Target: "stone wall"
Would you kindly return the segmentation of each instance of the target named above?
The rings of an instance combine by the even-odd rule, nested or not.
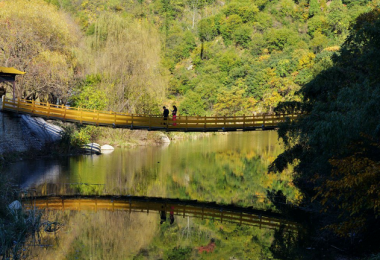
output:
[[[44,147],[46,143],[57,141],[60,137],[60,128],[54,125],[48,123],[44,120],[40,118],[36,118],[11,112],[4,111],[0,111],[0,155],[12,152],[24,152],[30,150],[40,150]],[[0,98],[0,108],[2,106]]]

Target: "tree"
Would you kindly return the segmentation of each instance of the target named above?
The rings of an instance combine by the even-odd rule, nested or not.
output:
[[[319,4],[317,0],[310,0],[309,5],[309,16],[312,17],[320,13],[321,12]]]
[[[327,21],[330,27],[332,32],[339,35],[342,34],[346,33],[347,28],[348,30],[349,20],[347,19],[347,15],[346,13],[347,11],[341,0],[333,0],[328,8]]]
[[[27,72],[23,77],[17,77],[16,93],[19,98],[35,99],[39,98],[43,101],[48,101],[54,103],[67,101],[70,85],[74,83],[75,77],[74,71],[77,65],[73,50],[76,44],[77,36],[62,13],[57,11],[56,7],[39,0],[16,0],[14,1],[2,1],[0,11],[0,35],[0,44],[3,55],[0,56],[0,63],[4,66],[14,67]]]
[[[323,239],[330,241],[339,237],[350,237],[353,242],[347,250],[362,249],[373,251],[378,251],[380,247],[379,242],[375,237],[379,236],[380,224],[378,217],[380,213],[379,174],[380,155],[379,142],[380,124],[378,118],[380,111],[380,75],[378,71],[380,64],[380,11],[376,9],[358,17],[352,28],[349,36],[337,55],[333,56],[333,66],[323,71],[301,89],[299,94],[303,97],[303,101],[282,103],[275,110],[279,112],[291,112],[295,109],[308,113],[297,121],[287,122],[280,126],[279,133],[287,149],[275,160],[270,169],[276,171],[281,171],[289,164],[297,162],[294,168],[295,176],[295,184],[304,194],[303,205],[315,214],[317,220],[314,224],[316,229],[324,228],[330,232]]]
[[[217,102],[214,106],[214,111],[219,115],[227,115],[231,116],[236,115],[252,114],[254,106],[256,102],[253,98],[247,99],[245,98],[246,94],[246,87],[241,85],[239,86],[234,86],[229,90],[222,90],[217,96]]]

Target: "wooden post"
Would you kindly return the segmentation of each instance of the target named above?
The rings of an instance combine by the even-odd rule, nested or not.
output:
[[[20,99],[18,99],[17,106],[17,113],[19,111],[20,103]]]
[[[12,83],[13,87],[13,101],[15,104],[15,85],[16,87],[15,83],[15,79]]]
[[[66,120],[66,115],[67,111],[66,113],[67,109],[65,104],[64,106],[64,117],[63,118],[65,122]]]
[[[185,218],[185,209],[186,205],[184,205],[183,212],[183,218]]]
[[[264,130],[265,126],[265,114],[263,114],[263,122],[262,127]]]
[[[243,131],[245,128],[245,113],[243,116]]]
[[[224,114],[224,127],[223,128],[225,129],[223,129],[225,132],[226,124],[226,116]]]
[[[133,128],[133,119],[134,117],[132,113],[131,117],[132,116],[131,129]]]
[[[48,112],[47,118],[51,117],[50,116],[50,106],[49,102],[47,102]]]
[[[260,222],[259,227],[261,230],[262,222],[262,216],[260,214],[259,218],[260,216]]]
[[[2,95],[2,110],[4,110],[5,94],[3,97]]]
[[[206,123],[206,121],[207,119],[205,115],[204,120],[204,129],[206,129],[207,128]]]
[[[35,102],[36,101],[32,100],[32,114],[34,114],[35,106]]]

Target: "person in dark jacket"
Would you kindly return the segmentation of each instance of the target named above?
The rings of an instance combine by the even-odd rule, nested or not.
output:
[[[163,114],[164,120],[167,120],[169,115],[169,111],[164,105],[163,108],[164,109]],[[166,124],[165,121],[164,124]]]

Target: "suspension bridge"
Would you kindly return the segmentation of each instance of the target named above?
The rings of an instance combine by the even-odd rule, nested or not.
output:
[[[83,124],[101,126],[111,126],[115,128],[140,129],[144,129],[152,131],[170,131],[193,132],[241,131],[250,131],[259,129],[264,130],[271,130],[277,128],[279,123],[288,120],[295,120],[303,113],[283,114],[268,114],[254,115],[232,116],[178,116],[175,118],[169,117],[165,121],[162,115],[152,115],[132,114],[109,111],[103,111],[86,109],[33,101],[18,99],[10,99],[3,96],[2,101],[2,110],[25,114],[38,117],[55,120],[59,120]]]
[[[97,211],[103,210],[114,211],[139,212],[144,212],[148,214],[151,212],[172,212],[173,215],[185,217],[188,216],[203,219],[210,219],[216,221],[227,222],[264,228],[275,229],[281,226],[286,230],[290,232],[297,232],[299,228],[298,224],[288,220],[279,213],[269,211],[243,207],[239,207],[234,205],[224,205],[213,203],[200,202],[195,200],[187,200],[130,196],[114,196],[110,195],[98,196],[89,196],[67,195],[65,196],[46,196],[28,197],[23,199],[23,204],[26,209],[31,209],[35,208],[53,210],[71,210],[80,211],[84,210]]]

